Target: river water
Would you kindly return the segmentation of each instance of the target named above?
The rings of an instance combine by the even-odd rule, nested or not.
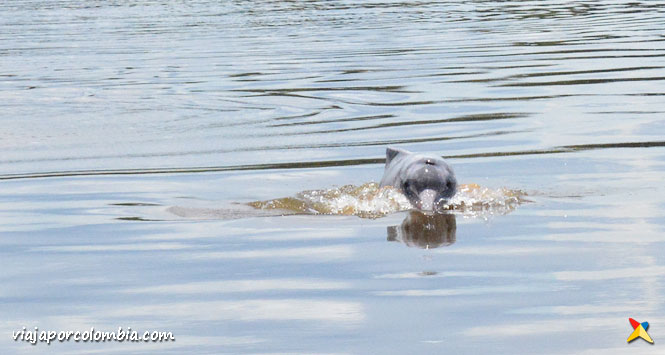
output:
[[[648,331],[657,344],[665,339],[665,118],[665,3],[658,1],[365,1],[22,1],[0,3],[0,271],[0,346],[4,353],[143,353],[425,353],[568,354],[653,353],[655,348],[640,339],[627,345],[631,317],[651,325]],[[461,197],[481,203],[481,209],[427,217],[397,207],[373,214],[363,195],[382,177],[386,145],[442,156],[452,165],[460,182],[483,193]],[[113,330],[172,331],[177,341],[164,343],[36,343],[11,339],[21,328],[58,331]],[[268,200],[320,204],[322,196],[343,204],[283,211],[264,207]]]

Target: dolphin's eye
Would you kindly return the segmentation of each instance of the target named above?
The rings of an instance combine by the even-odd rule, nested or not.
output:
[[[409,195],[415,195],[416,193],[415,189],[413,184],[407,181],[408,182],[404,182],[403,187],[402,189],[404,194],[408,196]]]

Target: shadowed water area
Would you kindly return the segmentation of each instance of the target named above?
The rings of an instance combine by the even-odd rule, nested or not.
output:
[[[0,3],[0,286],[0,347],[3,353],[107,353],[251,353],[422,354],[461,353],[598,354],[651,353],[665,337],[665,3],[658,1],[393,1],[22,1]],[[377,187],[383,173],[386,145],[444,157],[460,182],[458,193],[442,214],[415,213],[398,190]],[[29,330],[79,331],[124,329],[173,331],[175,343],[37,343],[13,340],[12,333],[25,327]],[[641,341],[625,343],[632,330],[628,317],[649,323],[654,346]]]

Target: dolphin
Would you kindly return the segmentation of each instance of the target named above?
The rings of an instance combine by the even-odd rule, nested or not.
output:
[[[444,203],[455,195],[457,187],[457,182],[453,170],[441,157],[416,154],[402,149],[387,147],[386,152],[386,162],[384,174],[379,187],[391,186],[400,190],[409,200],[414,207],[423,211],[435,211]]]

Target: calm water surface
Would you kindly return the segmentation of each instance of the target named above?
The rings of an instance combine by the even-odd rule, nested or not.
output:
[[[665,31],[665,3],[658,1],[468,1],[464,2],[316,1],[23,1],[7,1],[0,5],[0,271],[0,348],[9,353],[113,353],[355,353],[359,354],[468,353],[654,353],[665,339]],[[271,216],[243,204],[297,195],[303,191],[379,181],[386,145],[447,157],[461,183],[525,191],[532,202],[476,215],[446,215],[431,222],[437,233],[422,228],[417,216],[404,211],[373,219],[341,215]],[[23,326],[42,330],[131,329],[173,331],[176,343],[65,343],[32,345],[11,339]],[[640,340],[627,345],[630,317],[649,322],[654,347]]]

